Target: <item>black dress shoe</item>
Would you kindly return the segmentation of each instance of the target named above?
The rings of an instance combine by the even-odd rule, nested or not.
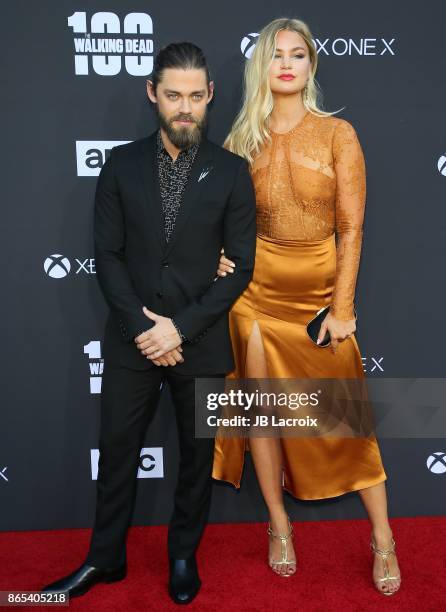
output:
[[[188,604],[194,599],[200,589],[201,583],[198,573],[195,555],[185,559],[181,559],[169,558],[170,569],[169,588],[169,593],[173,601],[178,604]]]
[[[127,569],[126,564],[116,568],[99,568],[83,563],[80,567],[70,574],[44,587],[41,592],[68,593],[70,597],[82,595],[85,593],[94,585],[101,582],[112,582],[121,580],[126,577]]]

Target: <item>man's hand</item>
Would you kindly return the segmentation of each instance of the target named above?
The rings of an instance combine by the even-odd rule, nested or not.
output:
[[[149,330],[136,337],[135,340],[137,347],[143,355],[152,360],[156,360],[177,349],[181,343],[181,339],[175,327],[170,318],[159,315],[149,310],[144,305],[143,311],[146,316],[155,322],[155,325]]]
[[[174,366],[178,363],[183,363],[184,359],[181,354],[183,349],[179,346],[173,350],[166,353],[162,356],[157,359],[152,359],[153,363],[158,366]],[[149,357],[146,358],[149,359]]]

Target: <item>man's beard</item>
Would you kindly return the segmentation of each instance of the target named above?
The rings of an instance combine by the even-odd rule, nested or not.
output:
[[[193,145],[200,143],[204,137],[207,127],[207,110],[201,120],[198,120],[190,115],[182,115],[180,114],[168,119],[161,113],[157,105],[159,121],[162,128],[163,128],[172,144],[181,150],[186,149]],[[192,122],[193,127],[182,126],[174,128],[172,122],[176,120],[188,120]]]

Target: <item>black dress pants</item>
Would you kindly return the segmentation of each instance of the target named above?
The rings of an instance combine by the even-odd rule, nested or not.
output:
[[[165,367],[161,366],[145,370],[135,370],[105,364],[102,383],[101,414],[96,514],[89,550],[85,563],[98,567],[118,567],[126,561],[126,538],[133,511],[137,480],[137,471],[146,430],[154,415],[159,401],[161,382],[166,380],[169,384],[175,409],[179,440],[180,464],[174,499],[174,510],[168,526],[168,556],[176,558],[187,558],[196,551],[208,517],[211,497],[214,439],[195,438],[195,380],[196,376],[177,374],[172,366]],[[225,378],[225,373],[202,376]]]

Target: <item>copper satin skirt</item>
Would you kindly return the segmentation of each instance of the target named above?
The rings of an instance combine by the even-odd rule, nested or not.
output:
[[[234,304],[230,312],[230,330],[236,366],[226,378],[244,378],[247,344],[254,321],[258,322],[263,342],[269,378],[339,378],[352,379],[365,377],[360,352],[354,335],[340,343],[335,355],[330,348],[316,347],[307,336],[306,324],[321,307],[330,303],[335,281],[336,261],[335,234],[316,241],[295,241],[273,239],[258,235],[255,268],[250,284]],[[366,488],[386,480],[378,445],[375,436],[357,438],[287,437],[281,439],[283,463],[283,488],[299,499],[323,499]],[[224,438],[217,435],[215,442],[213,478],[230,482],[239,489],[243,470],[245,453],[249,448],[248,438]]]

